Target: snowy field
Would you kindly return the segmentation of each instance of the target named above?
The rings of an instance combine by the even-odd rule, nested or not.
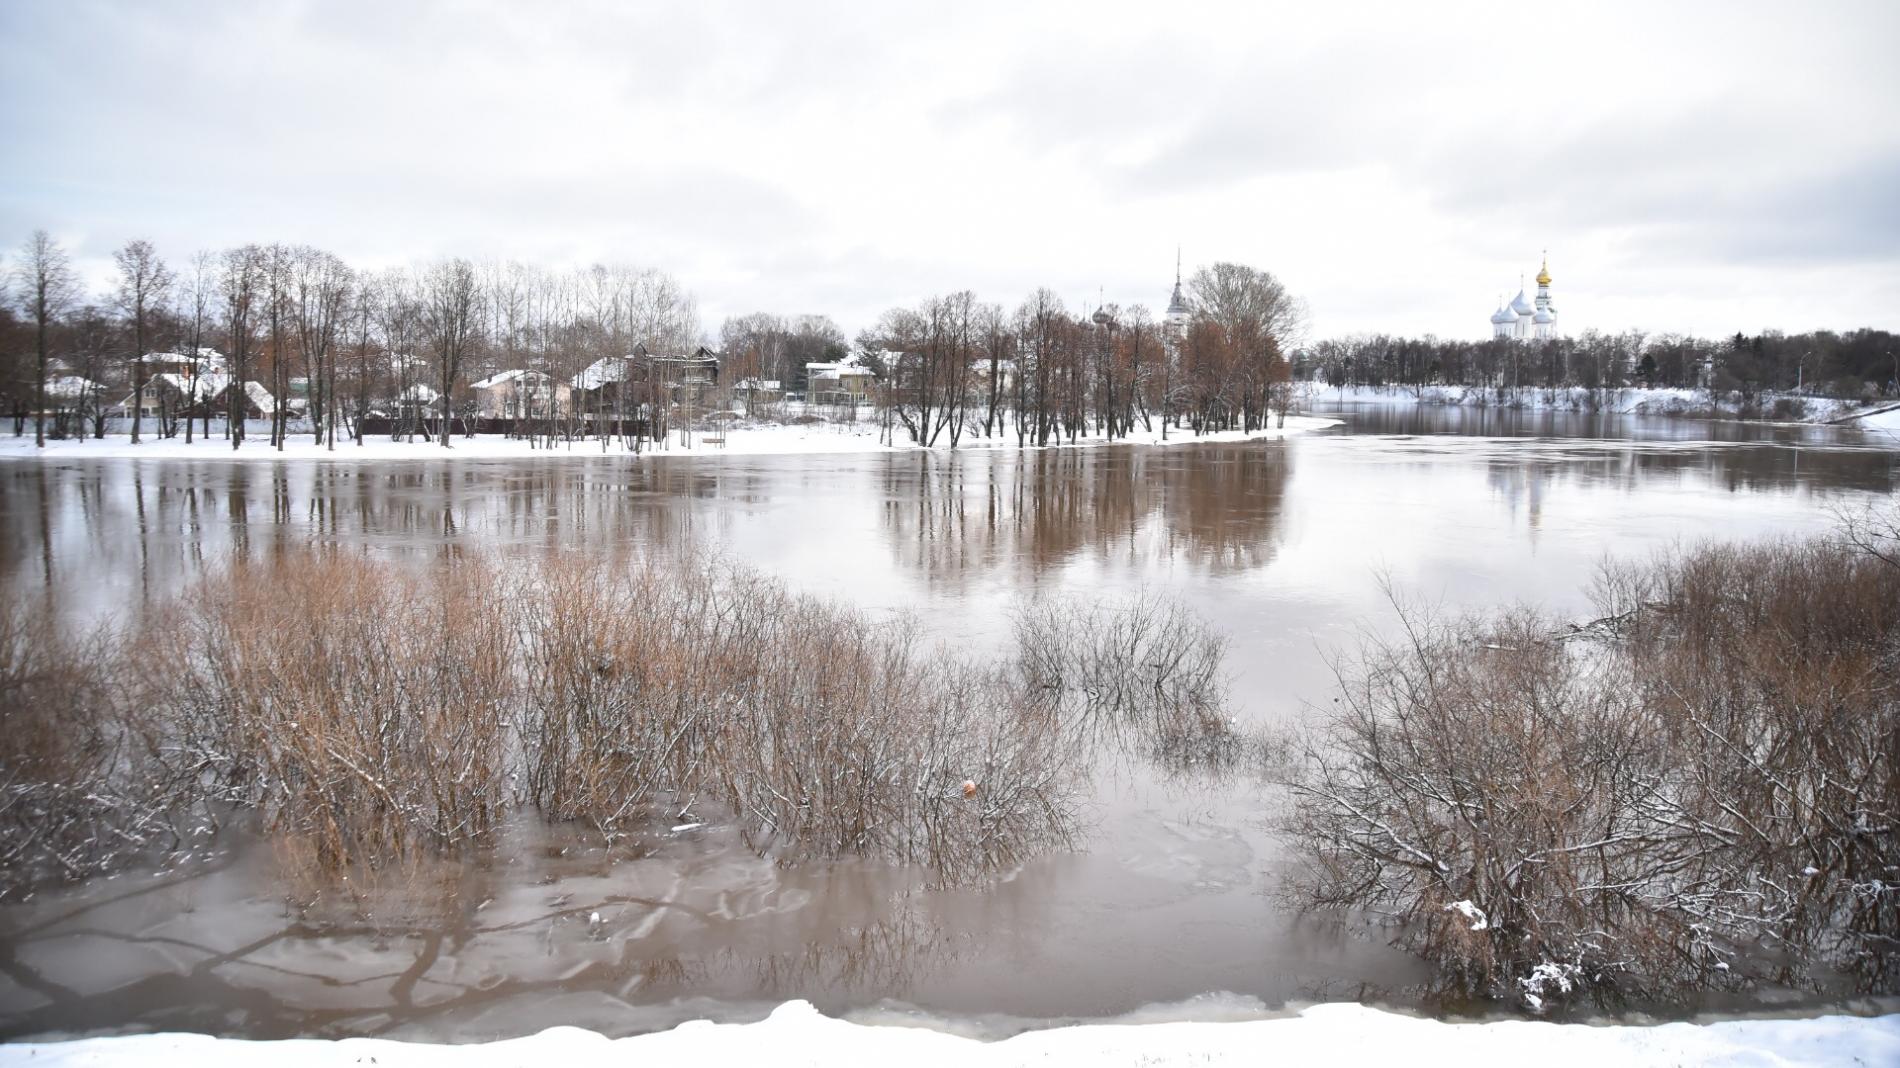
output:
[[[527,440],[492,435],[452,438],[450,449],[436,443],[392,441],[385,437],[369,439],[364,445],[340,441],[333,450],[313,443],[307,433],[293,436],[282,451],[273,448],[263,434],[246,439],[236,451],[220,436],[187,444],[182,437],[160,439],[149,435],[135,446],[126,434],[109,434],[104,438],[49,440],[44,450],[36,448],[30,435],[0,438],[0,457],[42,456],[51,459],[345,460],[592,457],[630,454],[618,441],[604,449],[598,440],[581,440],[544,449]],[[899,427],[895,432],[896,446],[883,444],[878,426],[863,422],[848,424],[763,425],[729,429],[724,445],[706,442],[704,434],[694,433],[688,446],[676,431],[661,446],[647,445],[644,454],[667,457],[861,453],[917,450]],[[1158,430],[1113,440],[1085,437],[1058,447],[1114,445],[1179,445],[1272,439],[1340,424],[1337,419],[1289,415],[1284,429],[1192,435],[1175,429],[1164,444]],[[958,449],[1016,449],[1014,436],[991,439],[964,437]],[[946,434],[936,449],[948,449]]]
[[[594,1065],[894,1065],[966,1068],[1023,1064],[1166,1065],[1240,1064],[1425,1066],[1429,1065],[1612,1066],[1764,1065],[1900,1065],[1900,1015],[1633,1026],[1598,1026],[1521,1021],[1443,1024],[1350,1004],[1322,1004],[1287,1018],[1230,1022],[1159,1022],[1084,1025],[1028,1032],[992,1043],[920,1027],[863,1025],[822,1016],[806,1002],[793,1001],[755,1024],[688,1023],[666,1032],[614,1040],[576,1028],[553,1028],[530,1037],[478,1045],[443,1046],[368,1039],[250,1042],[179,1033],[91,1039],[62,1043],[0,1045],[0,1065],[57,1068],[109,1065],[190,1065],[196,1068],[342,1066],[477,1068],[536,1065],[582,1068]]]

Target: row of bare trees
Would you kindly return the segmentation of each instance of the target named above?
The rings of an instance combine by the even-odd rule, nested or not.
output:
[[[887,312],[857,342],[880,379],[880,404],[913,442],[956,445],[965,435],[1014,436],[1019,444],[1049,445],[1091,434],[1117,439],[1135,432],[1254,430],[1268,426],[1275,413],[1283,420],[1292,398],[1291,369],[1285,353],[1302,336],[1305,308],[1272,274],[1241,265],[1219,262],[1195,273],[1188,284],[1189,312],[1158,322],[1144,305],[1103,304],[1086,314],[1072,313],[1050,289],[1037,289],[1012,312],[962,291]]]
[[[468,381],[500,370],[533,370],[550,382],[583,384],[619,428],[632,386],[626,355],[687,353],[700,333],[693,301],[670,277],[655,271],[601,266],[563,273],[523,264],[444,260],[413,269],[358,272],[327,251],[305,246],[249,245],[197,257],[175,271],[146,240],[129,241],[115,256],[119,282],[108,304],[88,304],[64,251],[42,231],[29,242],[13,270],[18,317],[0,323],[0,391],[20,426],[31,412],[43,445],[54,350],[65,351],[73,380],[90,383],[84,394],[95,433],[103,436],[108,396],[143,397],[150,377],[144,354],[167,347],[188,363],[183,384],[166,379],[157,432],[210,435],[214,404],[234,448],[245,438],[247,415],[268,415],[270,444],[282,448],[297,422],[322,444],[357,435],[372,411],[403,420],[402,434],[425,433],[449,445],[452,419],[469,411]],[[879,377],[875,397],[888,424],[919,444],[957,446],[967,434],[1045,445],[1092,436],[1258,429],[1285,415],[1293,395],[1287,352],[1304,330],[1303,306],[1269,272],[1218,262],[1188,280],[1188,310],[1158,322],[1145,307],[1107,304],[1077,315],[1047,288],[1034,292],[1012,312],[962,291],[890,311],[857,339],[862,363]],[[725,383],[773,381],[780,393],[800,390],[807,365],[847,356],[844,333],[827,317],[754,315],[729,318],[721,331]],[[563,416],[574,434],[587,404],[554,403],[551,388],[541,410],[525,413],[546,432]],[[144,435],[144,404],[130,404],[132,438]],[[215,347],[225,362],[213,368],[202,355]],[[34,341],[31,367],[24,360],[27,330]]]
[[[1297,376],[1331,386],[1380,386],[1406,388],[1440,385],[1504,390],[1555,389],[1609,390],[1636,387],[1702,388],[1735,393],[1748,403],[1764,392],[1777,391],[1860,399],[1894,395],[1900,375],[1900,338],[1887,331],[1864,328],[1841,333],[1826,331],[1791,334],[1775,331],[1711,339],[1676,333],[1649,334],[1638,330],[1609,333],[1589,329],[1575,336],[1527,343],[1510,339],[1470,340],[1364,334],[1324,340],[1297,354]]]
[[[784,316],[761,312],[730,317],[724,321],[719,334],[719,347],[722,357],[722,372],[731,382],[752,378],[778,382],[783,391],[803,392],[807,388],[806,369],[809,364],[842,360],[849,354],[845,332],[829,316],[809,314]]]
[[[222,432],[236,447],[245,437],[247,416],[268,416],[270,444],[283,446],[297,421],[321,444],[357,436],[371,411],[406,419],[447,444],[451,420],[468,409],[467,381],[498,371],[525,369],[570,382],[591,364],[637,351],[689,352],[700,332],[693,299],[669,275],[619,265],[560,272],[526,264],[444,259],[412,269],[358,270],[322,248],[256,244],[194,256],[180,268],[169,265],[149,241],[133,239],[115,253],[116,282],[110,292],[92,300],[65,250],[44,231],[35,233],[12,263],[0,324],[0,398],[21,430],[30,416],[43,446],[52,418],[55,435],[82,423],[102,437],[108,410],[127,398],[133,441],[146,434],[145,406],[137,403],[152,381],[146,354],[159,350],[184,381],[163,383],[156,433],[210,436],[213,416],[222,416]],[[548,399],[539,415],[544,423],[577,409]],[[253,397],[252,383],[272,398]]]

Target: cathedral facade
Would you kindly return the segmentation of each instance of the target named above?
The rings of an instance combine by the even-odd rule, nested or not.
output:
[[[1528,299],[1522,286],[1514,299],[1507,304],[1501,304],[1490,318],[1493,339],[1542,340],[1558,337],[1557,312],[1550,293],[1551,280],[1546,257],[1536,278],[1537,290],[1534,300]]]

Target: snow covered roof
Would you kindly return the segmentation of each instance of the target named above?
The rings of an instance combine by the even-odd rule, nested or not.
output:
[[[79,399],[90,394],[96,394],[105,388],[99,383],[79,375],[62,375],[51,378],[46,382],[45,389],[47,396],[63,400]]]
[[[861,353],[853,352],[841,361],[806,363],[807,376],[840,375],[844,374],[865,375],[876,375],[865,363]],[[880,353],[887,363],[894,362],[900,354],[888,351]]]
[[[738,390],[753,390],[776,391],[782,388],[781,381],[775,379],[745,378],[734,383],[734,388]]]
[[[202,371],[196,376],[179,373],[163,373],[152,376],[147,383],[162,383],[195,400],[203,400],[215,396],[225,388],[229,380],[229,375],[219,372]],[[196,395],[192,396],[194,380],[196,387]]]
[[[197,395],[191,399],[195,402],[214,401],[225,392],[231,382],[230,375],[202,373],[196,377]],[[252,380],[244,383],[244,391],[251,404],[267,416],[276,410],[275,398],[262,383]],[[169,373],[152,376],[148,383],[167,382],[181,393],[189,395],[192,379],[188,375]]]
[[[400,399],[406,403],[434,404],[441,397],[440,393],[424,383],[414,383],[401,393]]]
[[[499,372],[472,384],[471,388],[478,389],[492,388],[527,376],[536,382],[544,380],[548,377],[545,373],[529,369],[513,369]]]
[[[717,354],[702,346],[694,352],[689,354],[656,354],[642,357],[652,362],[660,363],[716,365],[719,359]]]
[[[250,402],[262,412],[268,414],[274,412],[276,406],[274,396],[259,382],[252,380],[244,382],[244,390]]]
[[[598,389],[605,385],[626,380],[629,372],[629,357],[605,357],[597,360],[584,369],[574,378],[573,384],[577,389],[588,390]]]
[[[156,351],[143,354],[139,359],[144,364],[168,364],[190,366],[194,361],[192,356],[186,353],[169,351]],[[220,370],[224,368],[225,358],[220,351],[207,347],[199,347],[196,361],[200,371]]]

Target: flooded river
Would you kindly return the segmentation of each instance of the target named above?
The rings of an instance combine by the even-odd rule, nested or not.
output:
[[[1849,429],[1427,409],[1346,411],[1344,427],[1282,442],[1165,448],[639,460],[627,456],[460,462],[0,461],[0,575],[13,590],[77,621],[163,613],[167,595],[221,562],[326,543],[407,559],[474,547],[514,556],[651,547],[668,553],[723,556],[881,615],[913,612],[933,639],[980,654],[1007,635],[1011,612],[1029,599],[1162,592],[1184,600],[1228,637],[1237,715],[1287,724],[1330,697],[1329,655],[1394,622],[1384,583],[1413,600],[1473,609],[1523,601],[1582,616],[1592,569],[1606,555],[1638,556],[1678,541],[1762,538],[1827,530],[1834,510],[1890,496],[1900,481],[1900,450]],[[624,1035],[702,1016],[745,1020],[792,996],[862,1019],[927,1018],[983,1034],[1049,1020],[1112,1017],[1163,1004],[1201,1017],[1335,997],[1417,1004],[1427,974],[1373,935],[1294,916],[1276,899],[1272,798],[1252,780],[1207,778],[1109,759],[1097,769],[1079,850],[1041,857],[982,885],[932,890],[928,873],[868,862],[782,867],[756,857],[719,825],[680,829],[638,860],[609,857],[585,839],[525,822],[478,862],[387,874],[367,915],[319,918],[290,911],[270,847],[227,835],[163,871],[135,871],[0,907],[0,1035],[186,1028],[257,1037],[364,1034],[471,1041],[572,1024]]]

